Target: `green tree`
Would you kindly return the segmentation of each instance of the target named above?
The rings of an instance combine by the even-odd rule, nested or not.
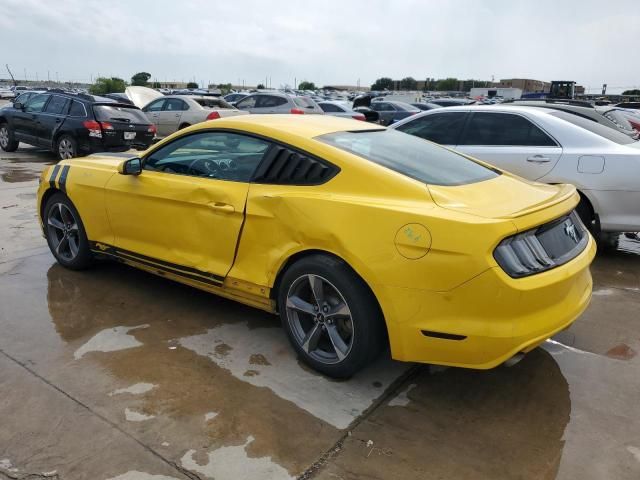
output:
[[[440,91],[450,91],[458,89],[458,79],[450,77],[445,79],[439,79],[436,84],[435,90]]]
[[[151,74],[150,74],[146,72],[141,72],[137,73],[131,77],[131,85],[138,86],[146,86],[148,85],[148,81],[151,77]]]
[[[261,89],[265,89],[265,88],[264,84],[259,83],[256,88],[256,89],[260,90]]]
[[[106,77],[100,77],[96,79],[94,84],[90,86],[89,91],[92,94],[96,95],[100,95],[108,93],[117,93],[124,92],[126,85],[125,80],[115,77],[108,78]]]
[[[153,88],[157,89],[161,88],[161,84],[158,82],[153,82],[152,87]]]
[[[636,96],[640,95],[640,89],[633,89],[631,90],[627,90],[623,92],[622,91],[622,95],[631,95]]]
[[[233,87],[231,83],[227,83],[225,84],[218,84],[217,87],[221,92],[224,95],[230,92],[233,88]]]
[[[188,82],[186,88],[191,89],[195,89],[199,88],[199,85],[197,83],[193,82]]]
[[[417,88],[417,81],[412,77],[404,77],[400,82],[400,88],[403,90],[416,90]]]
[[[378,91],[385,90],[385,89],[389,90],[393,90],[393,85],[394,83],[392,79],[388,77],[382,77],[378,79],[377,79],[373,85],[371,86],[371,90]]]
[[[299,82],[298,89],[303,90],[316,90],[316,88],[317,88],[313,82],[305,81]]]

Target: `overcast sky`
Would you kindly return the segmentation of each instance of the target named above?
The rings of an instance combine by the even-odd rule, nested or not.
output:
[[[238,82],[254,85],[270,77],[274,87],[307,79],[319,84],[370,84],[379,76],[424,78],[449,76],[475,79],[530,78],[545,80],[574,80],[594,91],[607,82],[611,94],[631,87],[640,88],[640,15],[639,0],[541,0],[533,1],[511,0],[349,0],[313,2],[266,0],[222,1],[208,0],[156,1],[92,0],[1,0],[0,5],[0,79],[7,76],[3,65],[8,62],[17,78],[41,79],[58,75],[61,80],[88,81],[98,75],[127,78],[139,71],[146,71],[159,80],[192,80],[217,83]]]

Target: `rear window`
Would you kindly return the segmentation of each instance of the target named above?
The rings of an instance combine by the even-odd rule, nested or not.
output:
[[[414,179],[418,180],[427,184],[448,186],[461,185],[488,180],[498,176],[499,172],[468,159],[461,155],[416,137],[392,130],[379,130],[375,131],[345,132],[337,132],[315,137],[320,141],[361,157]]]
[[[631,137],[614,129],[585,119],[562,111],[553,111],[548,114],[562,119],[568,122],[583,128],[591,132],[607,139],[621,145],[631,144],[635,142]]]
[[[311,99],[307,97],[294,97],[293,99],[295,103],[297,106],[306,108],[307,107],[311,107],[315,108],[315,102]]]
[[[121,106],[101,105],[94,105],[93,108],[97,121],[121,122],[139,124],[148,124],[149,122],[143,112],[137,108]]]
[[[393,102],[393,104],[398,110],[405,111],[416,111],[414,112],[420,111],[420,109],[410,104],[402,102]]]
[[[204,98],[202,99],[194,99],[198,104],[204,107],[209,108],[216,108],[231,109],[234,107],[225,101],[226,100],[215,98]]]

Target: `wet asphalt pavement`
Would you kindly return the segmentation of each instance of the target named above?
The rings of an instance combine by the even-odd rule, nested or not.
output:
[[[384,358],[350,381],[334,382],[303,367],[294,356],[276,317],[119,264],[103,263],[86,272],[70,272],[55,263],[41,236],[34,209],[38,173],[54,159],[51,154],[26,147],[11,155],[0,151],[0,478],[116,479],[120,480],[316,478],[326,480],[355,479],[640,479],[640,257],[640,242],[623,238],[619,251],[599,254],[593,266],[594,294],[591,306],[573,326],[527,356],[517,365],[483,372],[397,363]]]

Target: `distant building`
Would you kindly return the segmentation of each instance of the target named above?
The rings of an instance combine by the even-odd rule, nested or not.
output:
[[[490,88],[471,88],[469,95],[471,98],[482,97],[487,97],[491,98],[496,97],[501,97],[505,99],[511,100],[516,99],[520,99],[523,93],[521,89],[508,87],[504,88],[498,87],[494,87]]]
[[[149,83],[152,85],[156,86],[156,88],[177,89],[186,89],[187,87],[187,83],[185,82],[171,81],[159,81],[161,82],[150,81]]]
[[[523,94],[532,93],[548,93],[551,85],[550,82],[540,81],[542,80],[526,79],[515,78],[511,79],[502,79],[498,82],[494,83],[493,87],[502,88],[516,88],[521,90]]]
[[[326,85],[322,88],[325,90],[344,91],[369,91],[370,87],[365,86],[349,85]]]

